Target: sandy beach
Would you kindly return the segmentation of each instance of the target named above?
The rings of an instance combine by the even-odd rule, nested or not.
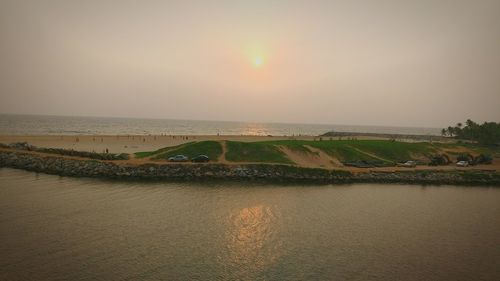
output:
[[[71,149],[82,151],[97,152],[104,152],[107,148],[110,153],[133,153],[143,151],[150,151],[165,147],[177,145],[193,141],[218,140],[229,140],[249,142],[256,141],[297,139],[302,140],[314,140],[312,136],[293,137],[279,136],[256,136],[206,135],[187,136],[153,135],[132,135],[128,136],[124,135],[117,136],[105,135],[84,135],[74,136],[40,135],[38,136],[0,136],[0,143],[8,144],[18,142],[26,142],[33,145],[41,147]]]

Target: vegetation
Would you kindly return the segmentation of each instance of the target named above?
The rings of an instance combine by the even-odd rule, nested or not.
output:
[[[135,157],[138,158],[144,158],[149,157],[162,153],[166,152],[170,150],[178,149],[179,148],[193,143],[194,142],[191,142],[187,143],[175,146],[162,148],[154,151],[138,152],[134,153]]]
[[[362,151],[367,152],[374,155],[392,162],[401,162],[413,159],[417,157],[424,157],[435,151],[435,148],[429,143],[425,142],[413,143],[399,142],[395,141],[375,140],[368,140],[364,141],[355,141],[350,145],[357,148]]]
[[[472,165],[483,164],[492,164],[493,158],[489,155],[487,155],[481,154],[476,157],[468,153],[463,153],[457,156],[457,161],[467,161],[468,163]]]
[[[291,150],[303,153],[316,154],[313,149],[318,149],[339,160],[345,165],[360,167],[393,166],[397,163],[413,160],[422,163],[428,163],[432,165],[447,165],[455,161],[465,160],[472,164],[484,164],[491,163],[494,157],[500,157],[500,148],[496,146],[486,146],[470,143],[436,143],[422,142],[412,143],[389,140],[325,140],[321,141],[303,140],[276,140],[278,141],[247,142],[227,141],[227,152],[225,156],[226,160],[233,162],[271,163],[294,164],[279,147],[285,147]],[[135,153],[137,158],[150,157],[154,159],[164,159],[181,153],[191,158],[203,153],[213,160],[217,160],[222,155],[222,148],[219,142],[213,141],[201,141],[188,143],[173,147],[163,148],[155,151]]]
[[[493,159],[490,155],[486,155],[480,154],[479,156],[474,158],[473,163],[474,164],[492,164]]]
[[[492,122],[484,122],[483,124],[479,124],[469,119],[465,122],[465,126],[461,123],[457,123],[457,125],[453,127],[451,126],[442,129],[441,132],[444,136],[448,136],[453,137],[460,139],[475,141],[481,144],[495,145],[500,144],[500,123]]]
[[[375,163],[379,164],[381,162],[388,165],[393,163],[373,156],[360,150],[353,146],[356,141],[320,141],[318,142],[312,142],[308,145],[320,149],[329,155],[338,158],[341,162],[346,163],[363,161],[367,163]]]
[[[65,156],[69,156],[86,158],[100,160],[128,160],[130,156],[126,153],[114,154],[116,153],[100,153],[84,151],[77,151],[72,149],[52,148],[48,148],[38,147],[31,145],[26,142],[19,142],[17,143],[13,143],[8,145],[0,144],[0,147],[5,148],[12,148],[20,150],[33,151],[44,153],[52,154],[56,154]]]
[[[429,164],[431,166],[436,166],[447,165],[451,163],[451,162],[449,158],[446,154],[437,154],[433,156],[432,156],[431,160]]]
[[[252,162],[275,163],[279,163],[292,164],[291,160],[276,146],[271,143],[267,142],[248,142],[226,141],[227,149],[226,158],[228,161],[239,162]]]
[[[372,162],[381,162],[385,165],[390,165],[395,163],[414,159],[416,157],[422,158],[434,152],[435,148],[430,143],[409,143],[384,140],[336,140],[314,141],[292,140],[285,140],[281,141],[273,141],[268,143],[285,146],[299,151],[299,147],[303,147],[308,150],[306,146],[317,148],[323,151],[329,155],[337,158],[342,162],[355,162],[359,161]]]
[[[166,149],[154,155],[153,159],[165,159],[177,155],[181,154],[186,156],[191,159],[199,155],[205,155],[209,157],[210,161],[217,161],[222,153],[222,147],[220,143],[216,141],[201,141],[199,142],[193,142],[178,146],[170,149]]]
[[[36,148],[35,151],[39,152],[55,154],[63,155],[68,156],[73,156],[93,159],[102,160],[128,160],[130,156],[126,153],[117,154],[111,153],[101,153],[82,151],[78,151],[65,149],[55,148]]]

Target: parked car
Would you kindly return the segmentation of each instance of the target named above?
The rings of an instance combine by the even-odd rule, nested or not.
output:
[[[208,162],[210,160],[208,156],[204,155],[199,155],[191,159],[192,162]]]
[[[184,162],[189,160],[188,157],[187,157],[183,155],[175,155],[177,156],[169,157],[168,159],[169,161],[176,162]]]
[[[406,167],[411,168],[416,167],[417,164],[416,161],[414,161],[411,160],[397,165],[401,167]]]
[[[458,161],[456,164],[456,166],[461,167],[465,167],[469,166],[469,162],[467,161]]]

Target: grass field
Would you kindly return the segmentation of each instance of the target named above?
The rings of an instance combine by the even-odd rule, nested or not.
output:
[[[211,161],[217,161],[222,153],[222,147],[220,143],[216,141],[201,141],[199,142],[192,142],[172,147],[168,147],[160,149],[155,151],[145,152],[141,152],[135,153],[137,158],[151,157],[153,159],[158,160],[163,159],[167,159],[172,156],[180,154],[184,155],[190,158],[190,159],[199,155],[203,154],[208,156]]]
[[[134,154],[136,158],[144,158],[149,157],[163,153],[168,152],[166,151],[177,149],[186,145],[194,144],[192,143],[194,142],[190,142],[188,143],[187,143],[175,146],[162,148],[154,151],[137,152],[135,153]]]
[[[500,147],[498,146],[494,146],[482,145],[467,143],[435,143],[434,146],[441,149],[450,149],[465,148],[470,150],[477,154],[481,154],[490,155],[494,158],[500,158]],[[456,154],[460,154],[458,151],[457,153],[453,153]]]
[[[268,142],[248,142],[226,141],[227,147],[226,160],[236,162],[253,162],[274,163],[278,163],[293,164],[279,148],[273,144]]]
[[[365,152],[376,155],[379,157],[386,159],[392,162],[400,162],[409,160],[417,158],[425,157],[436,152],[436,149],[429,143],[424,142],[416,143],[411,143],[391,141],[377,140],[367,140],[365,141],[357,141],[349,145],[358,149]]]
[[[342,162],[371,161],[382,161],[386,164],[392,164],[403,161],[410,160],[417,156],[424,156],[432,153],[436,150],[428,143],[412,143],[396,142],[385,140],[338,140],[312,141],[291,140],[273,141],[266,143],[284,146],[294,150],[303,151],[308,152],[307,146],[317,148],[323,151],[329,155],[338,159]]]
[[[226,141],[227,151],[224,159],[230,162],[280,163],[285,164],[294,164],[279,147],[285,147],[296,152],[315,154],[311,149],[315,148],[320,150],[344,163],[353,163],[363,161],[383,166],[390,166],[409,160],[420,160],[424,162],[435,154],[445,152],[454,157],[461,153],[453,151],[468,151],[490,155],[494,157],[500,157],[500,147],[487,147],[470,144],[451,144],[420,142],[416,143],[401,142],[386,140],[332,140],[316,141],[294,140],[281,140],[277,141],[248,142]],[[191,158],[201,154],[207,155],[212,161],[216,161],[222,155],[222,145],[216,141],[201,141],[188,143],[177,146],[164,148],[154,151],[135,153],[136,158],[150,157],[156,160],[164,159],[181,153]]]

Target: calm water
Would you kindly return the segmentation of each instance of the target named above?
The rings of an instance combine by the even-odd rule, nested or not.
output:
[[[214,135],[218,134],[231,135],[274,135],[278,136],[285,135],[318,135],[332,130],[354,132],[385,133],[419,134],[428,135],[440,135],[440,129],[434,128],[390,127],[364,126],[329,125],[299,124],[267,123],[233,122],[154,119],[111,118],[81,117],[39,116],[17,115],[0,115],[0,135],[26,135],[63,134],[67,135],[86,134],[122,135],[127,134],[155,134],[198,135]]]
[[[253,183],[206,183],[202,184],[174,183],[117,182],[88,179],[66,178],[0,168],[0,280],[500,280],[500,189],[475,187],[379,185],[313,186],[265,186]]]

